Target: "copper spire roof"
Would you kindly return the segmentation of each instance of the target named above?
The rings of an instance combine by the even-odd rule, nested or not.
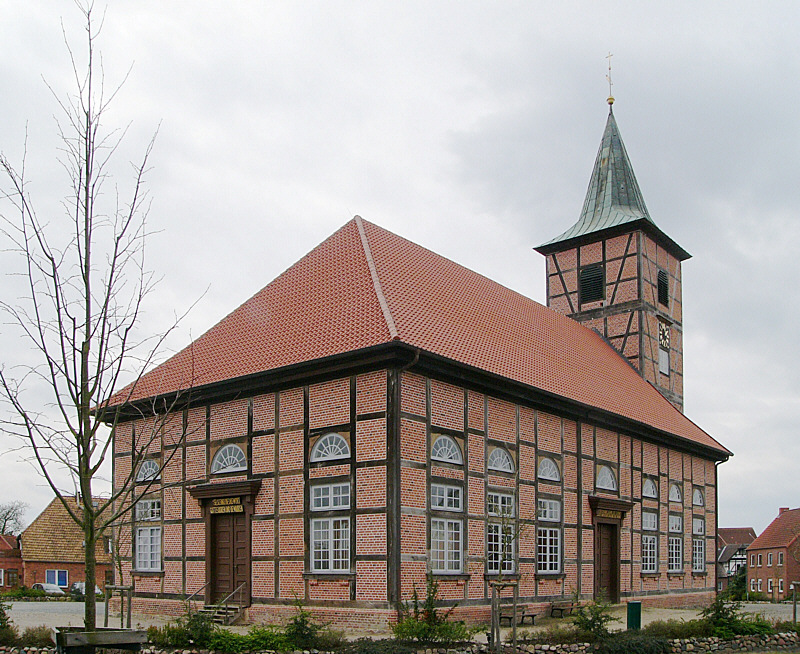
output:
[[[599,335],[566,317],[491,280],[356,216],[331,236],[180,353],[142,377],[135,388],[121,392],[115,401],[141,399],[274,371],[290,366],[377,346],[399,342],[460,365],[464,365],[561,398],[622,417],[712,449],[725,457],[730,453],[676,409],[619,356]]]
[[[681,260],[689,258],[688,254],[658,228],[649,214],[622,139],[612,110],[610,110],[600,147],[598,151],[582,211],[577,222],[565,232],[535,249],[545,254],[552,251],[565,242],[581,239],[615,228],[622,229],[626,226],[644,228],[653,233]],[[609,105],[614,100],[609,97]]]

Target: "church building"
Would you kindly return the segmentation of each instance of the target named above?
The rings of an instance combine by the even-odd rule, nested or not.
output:
[[[492,581],[516,581],[520,602],[544,613],[552,602],[573,598],[642,599],[646,605],[695,606],[709,602],[716,589],[717,466],[732,454],[683,414],[681,263],[690,256],[657,226],[648,212],[611,111],[581,215],[571,229],[536,249],[547,258],[547,307],[357,216],[190,345],[118,395],[113,410],[115,485],[135,479],[131,511],[116,533],[124,583],[135,586],[135,609],[181,613],[186,599],[209,605],[227,598],[254,621],[277,622],[293,614],[296,598],[318,617],[341,626],[373,628],[396,621],[399,607],[433,575],[443,607],[457,605],[452,616],[487,622]]]

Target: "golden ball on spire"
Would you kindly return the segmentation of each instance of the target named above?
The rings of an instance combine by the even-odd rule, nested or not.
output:
[[[613,105],[613,104],[615,100],[613,96],[609,96],[607,100],[607,101],[610,106]]]

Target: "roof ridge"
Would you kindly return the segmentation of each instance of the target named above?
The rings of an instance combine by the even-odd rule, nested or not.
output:
[[[358,214],[354,218],[357,225],[360,238],[372,280],[374,289],[392,340],[399,340],[400,337],[386,299],[383,293],[380,281],[363,224],[363,220]]]

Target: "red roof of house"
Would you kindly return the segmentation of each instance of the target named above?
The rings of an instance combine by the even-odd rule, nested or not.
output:
[[[135,400],[242,377],[399,340],[427,352],[650,426],[726,454],[731,453],[673,406],[595,332],[566,317],[483,276],[356,216],[331,236],[181,352],[142,377],[136,385],[117,395],[113,403]]]
[[[788,547],[800,534],[800,508],[796,509],[789,509],[783,510],[749,546],[748,550],[783,547]]]
[[[16,536],[9,534],[0,534],[0,551],[14,550],[18,549]]]
[[[718,542],[720,546],[729,545],[747,545],[753,542],[756,538],[755,530],[751,527],[744,527],[728,528],[720,527],[717,531]]]

